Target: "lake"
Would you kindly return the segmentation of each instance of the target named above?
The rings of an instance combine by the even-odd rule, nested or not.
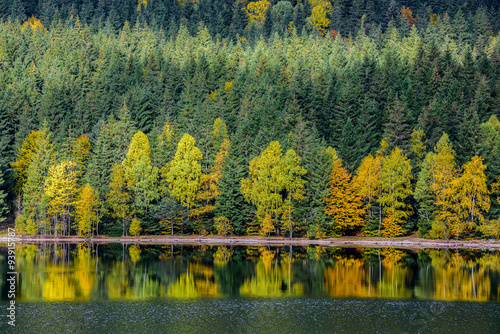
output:
[[[8,287],[7,248],[0,248],[1,332],[26,333],[335,333],[500,333],[500,255],[499,251],[430,249],[420,250],[406,250],[390,248],[332,248],[319,246],[301,247],[258,247],[228,246],[89,244],[29,244],[16,247],[16,328],[7,325]]]

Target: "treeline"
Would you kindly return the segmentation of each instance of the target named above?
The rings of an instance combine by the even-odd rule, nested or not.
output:
[[[491,227],[498,218],[496,194],[489,194],[491,210],[473,198],[474,210],[466,219],[463,198],[442,197],[421,172],[431,173],[432,158],[426,159],[428,151],[439,156],[438,145],[452,146],[454,161],[446,182],[463,178],[469,162],[481,169],[477,156],[482,158],[488,193],[499,176],[496,120],[490,115],[499,115],[500,37],[491,37],[491,30],[477,30],[473,36],[446,16],[431,17],[426,28],[390,26],[385,33],[367,33],[365,22],[360,24],[355,37],[343,39],[329,34],[300,34],[292,27],[267,39],[233,41],[211,36],[207,28],[200,24],[194,36],[183,25],[173,38],[142,24],[126,25],[116,34],[105,27],[96,31],[80,22],[59,22],[48,30],[36,18],[21,24],[10,22],[0,26],[0,130],[3,189],[0,196],[2,214],[15,213],[21,225],[42,233],[76,233],[72,226],[78,214],[75,199],[81,197],[82,188],[96,201],[99,215],[90,215],[95,232],[114,233],[130,232],[129,223],[144,233],[173,232],[172,226],[185,232],[216,233],[216,226],[238,233],[290,233],[314,236],[345,233],[377,234],[390,225],[397,235],[421,228],[422,234],[441,229],[437,236],[483,235],[476,227],[485,222]],[[178,191],[172,188],[178,178],[169,174],[177,151],[185,133],[193,138],[182,145],[197,146],[194,181]],[[332,209],[335,199],[329,195],[332,169],[345,184],[337,187],[353,195],[352,203],[364,202],[346,217],[360,216],[351,228],[335,227],[341,220]],[[381,182],[377,193],[368,198],[357,190],[349,173],[356,176],[370,154],[380,165],[380,176],[366,175]],[[405,161],[404,196],[398,193],[389,200],[383,194],[386,181],[391,185],[399,179],[386,180],[383,171],[388,161]],[[281,178],[269,197],[270,209],[258,198],[262,187],[254,182],[266,168],[296,176]],[[77,183],[71,200],[52,213],[49,202],[62,186],[55,181],[72,172]],[[134,159],[127,157],[137,132],[142,133],[140,147],[145,153],[133,153]],[[130,211],[117,214],[122,203],[128,203]],[[439,212],[450,212],[449,224]]]
[[[103,125],[93,148],[87,135],[71,138],[57,151],[46,122],[41,130],[31,132],[23,143],[12,166],[15,170],[17,199],[16,230],[21,233],[48,235],[72,235],[89,236],[121,227],[122,235],[148,233],[174,233],[175,227],[197,234],[216,234],[225,236],[230,234],[293,235],[293,229],[300,235],[316,238],[353,233],[391,237],[407,234],[414,229],[415,221],[420,235],[432,238],[483,236],[500,238],[500,219],[492,219],[499,207],[496,197],[500,188],[499,174],[489,173],[495,180],[488,185],[483,158],[475,156],[461,167],[457,165],[455,152],[445,132],[432,151],[428,152],[423,129],[414,130],[411,136],[409,153],[413,160],[397,146],[391,149],[388,141],[383,140],[375,156],[367,155],[352,177],[333,148],[313,144],[301,159],[300,148],[291,138],[290,147],[284,154],[279,141],[274,141],[259,155],[250,161],[248,171],[239,147],[230,142],[226,124],[218,117],[207,139],[203,154],[192,135],[185,134],[177,141],[181,133],[167,122],[153,140],[153,147],[143,131],[135,131],[128,110],[123,108],[118,121],[111,118]],[[494,115],[480,126],[480,152],[490,158],[499,152],[500,122]]]
[[[87,24],[96,30],[103,27],[115,32],[123,28],[124,22],[145,24],[156,29],[161,29],[168,34],[176,34],[180,25],[185,25],[191,33],[195,33],[202,22],[213,36],[234,40],[238,38],[254,39],[261,35],[268,37],[275,33],[284,34],[289,26],[293,26],[300,32],[304,31],[324,34],[328,32],[339,33],[343,36],[356,35],[363,17],[367,30],[376,34],[392,25],[404,29],[414,24],[420,30],[426,30],[428,25],[437,22],[437,16],[454,18],[454,22],[469,33],[478,34],[485,25],[496,32],[500,29],[498,16],[499,4],[493,0],[435,0],[422,2],[417,0],[294,0],[290,1],[266,0],[253,1],[236,0],[98,0],[61,1],[57,0],[0,0],[0,19],[23,22],[32,16],[39,18],[45,27],[54,27],[60,19],[74,24],[77,16],[82,23]]]

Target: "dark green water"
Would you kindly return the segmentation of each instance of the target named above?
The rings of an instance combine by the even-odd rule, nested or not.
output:
[[[0,249],[1,297],[1,333],[308,333],[500,333],[500,252],[461,250],[426,250],[411,252],[395,249],[347,249],[316,247],[243,247],[179,246],[74,245],[20,245],[16,251],[16,328],[9,326],[6,320],[8,297],[6,249]]]

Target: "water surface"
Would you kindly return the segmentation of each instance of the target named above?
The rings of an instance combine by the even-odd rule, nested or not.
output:
[[[500,253],[474,250],[425,250],[328,248],[319,246],[301,247],[245,247],[100,244],[20,245],[16,251],[18,279],[16,289],[17,318],[15,331],[2,320],[0,332],[37,333],[186,333],[251,333],[255,332],[298,333],[320,332],[385,333],[415,332],[456,333],[500,333]],[[1,314],[5,316],[8,301],[6,279],[7,275],[6,250],[0,249],[3,255],[0,259]]]

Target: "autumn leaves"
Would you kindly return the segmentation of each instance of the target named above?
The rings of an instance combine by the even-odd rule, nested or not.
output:
[[[294,149],[283,150],[279,142],[274,141],[249,163],[248,174],[243,173],[232,186],[235,193],[228,199],[222,196],[220,187],[231,145],[225,123],[219,117],[214,123],[204,148],[206,155],[197,146],[195,139],[187,133],[181,136],[176,128],[167,123],[157,137],[153,151],[148,138],[142,131],[135,132],[122,159],[110,165],[109,180],[103,192],[89,182],[89,156],[91,149],[89,137],[85,135],[72,139],[57,151],[47,127],[29,134],[18,153],[16,162],[12,164],[16,174],[19,207],[16,222],[19,231],[30,234],[71,235],[90,236],[98,233],[101,220],[105,217],[108,225],[118,222],[123,235],[149,233],[151,224],[162,226],[163,232],[170,228],[173,235],[175,225],[182,229],[189,223],[189,230],[201,234],[215,233],[223,236],[234,233],[236,228],[234,215],[225,213],[231,211],[216,210],[226,204],[221,202],[242,195],[245,201],[254,206],[253,221],[245,221],[247,234],[256,223],[258,232],[261,236],[283,235],[292,237],[294,231],[314,237],[337,236],[347,234],[356,234],[395,237],[409,233],[417,216],[419,233],[430,238],[458,238],[478,232],[489,237],[500,234],[497,220],[489,220],[486,214],[490,208],[490,190],[487,185],[486,168],[481,157],[475,156],[460,168],[456,164],[454,151],[447,135],[443,134],[433,151],[427,153],[422,130],[414,130],[408,152],[413,158],[397,146],[391,150],[384,139],[375,155],[366,156],[352,176],[332,148],[327,148],[325,177],[329,172],[329,180],[320,181],[319,189],[329,183],[329,193],[321,195],[318,206],[328,217],[326,224],[297,219],[296,209],[301,210],[307,196],[315,196],[308,189],[316,189],[306,182],[308,174],[317,172],[314,164],[309,164],[309,172]],[[144,225],[143,217],[157,219],[152,223]],[[500,189],[499,182],[494,182],[491,188],[494,192]]]

